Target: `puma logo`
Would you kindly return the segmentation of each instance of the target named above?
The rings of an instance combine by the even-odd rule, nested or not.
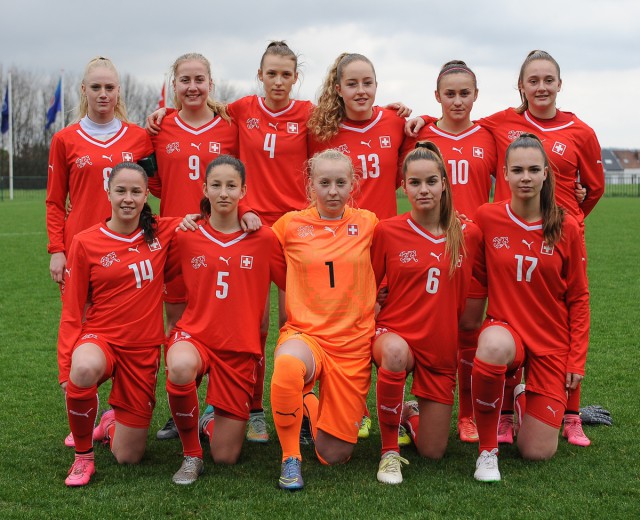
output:
[[[530,251],[531,249],[532,244],[533,246],[533,241],[530,242],[530,243],[523,239],[522,238],[522,243],[527,246]]]
[[[197,409],[199,407],[195,406],[191,411],[190,413],[185,413],[177,412],[174,414],[178,417],[189,417],[193,418],[194,417],[194,413]]]
[[[371,140],[367,141],[361,141],[360,144],[366,146],[371,149]]]
[[[489,402],[485,402],[479,399],[475,399],[475,402],[481,405],[482,405],[493,408],[495,409],[497,404],[500,399],[501,398],[497,398],[494,402],[490,403]]]
[[[380,409],[394,414],[395,415],[399,414],[398,413],[398,410],[402,404],[402,402],[395,406],[397,407],[391,408],[381,404],[380,407]]]
[[[331,232],[335,238],[337,230],[335,230],[328,226],[326,226],[323,228],[327,231]]]
[[[435,258],[436,258],[439,263],[441,260],[440,256],[441,257],[443,253],[437,254],[433,253],[435,252],[430,252],[430,255]]]
[[[277,131],[277,127],[278,123],[268,123],[268,126],[272,127],[275,131]]]
[[[463,147],[460,147],[459,149],[455,147],[452,147],[452,150],[458,152],[460,154],[462,154]]]
[[[219,256],[219,260],[223,261],[228,266],[229,266],[229,262],[231,258],[230,256],[228,259],[221,256]]]
[[[110,162],[114,162],[112,160],[112,155],[102,155],[102,158],[106,159]]]
[[[297,413],[300,409],[301,408],[296,408],[296,410],[292,412],[286,413],[288,412],[284,412],[276,411],[275,413],[278,415],[284,416],[288,416],[297,417]]]
[[[191,146],[195,148],[199,151],[200,151],[200,149],[201,143],[195,144],[196,143],[191,143]]]

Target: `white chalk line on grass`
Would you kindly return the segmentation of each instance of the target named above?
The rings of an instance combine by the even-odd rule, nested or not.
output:
[[[41,235],[46,234],[45,230],[40,232],[20,232],[4,233],[0,232],[0,237],[23,236],[32,235]]]

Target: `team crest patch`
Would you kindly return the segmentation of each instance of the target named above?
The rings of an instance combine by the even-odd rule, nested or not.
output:
[[[101,258],[100,262],[103,267],[109,267],[115,262],[120,262],[115,252],[111,252]]]
[[[220,143],[216,142],[209,142],[209,153],[218,154],[220,154],[221,150],[221,147]]]
[[[554,246],[550,246],[545,243],[547,242],[542,242],[541,249],[540,253],[545,255],[549,255],[549,256],[553,255],[554,250]]]
[[[298,134],[299,132],[299,128],[298,123],[294,122],[287,122],[286,129],[287,127],[287,133],[292,134]]]
[[[505,236],[506,237],[494,237],[493,240],[493,244],[494,248],[499,249],[503,247],[506,249],[510,249],[509,242],[509,238]]]
[[[79,157],[75,162],[77,168],[81,169],[85,167],[87,165],[92,165],[92,163],[89,155],[84,155],[86,156]]]
[[[406,251],[400,251],[399,256],[401,263],[408,263],[412,261],[418,263],[417,252],[416,250],[408,250]]]
[[[251,130],[252,129],[259,129],[259,119],[257,118],[248,118],[246,122],[247,129]]]
[[[167,154],[171,154],[175,152],[180,152],[180,143],[178,142],[174,142],[166,145],[166,152]]]
[[[561,156],[563,155],[566,149],[566,145],[558,141],[556,141],[553,146],[552,149],[553,152]]]
[[[150,251],[156,251],[161,249],[162,248],[160,242],[158,238],[155,238],[148,246]]]
[[[517,139],[523,133],[525,133],[521,130],[509,130],[507,134],[508,139],[511,141],[513,141]]]
[[[200,255],[196,257],[193,257],[191,260],[192,267],[197,270],[201,267],[207,267],[206,260],[204,255]]]
[[[349,155],[350,155],[350,151],[347,144],[343,144],[339,146],[335,149],[342,153]]]
[[[347,235],[350,236],[358,236],[359,232],[359,229],[357,224],[352,224],[347,227]]]
[[[80,339],[84,340],[89,339],[99,339],[98,335],[91,333],[86,333],[88,334],[84,334]]]
[[[241,255],[240,263],[240,267],[243,269],[252,269],[253,263],[253,257],[251,256]]]
[[[303,226],[299,226],[297,230],[297,234],[299,238],[305,238],[309,236],[314,236],[314,227],[311,225],[307,225]]]
[[[383,148],[391,148],[391,140],[390,136],[381,136],[379,137],[380,147]]]
[[[479,158],[484,158],[484,152],[483,148],[479,147],[473,147],[473,156]]]
[[[122,160],[125,162],[133,162],[133,153],[129,152],[122,152]]]

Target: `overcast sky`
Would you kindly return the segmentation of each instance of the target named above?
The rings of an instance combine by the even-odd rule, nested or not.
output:
[[[0,63],[4,80],[11,65],[56,76],[60,69],[81,72],[88,60],[97,55],[109,56],[119,69],[159,88],[174,58],[186,52],[200,52],[212,61],[214,80],[225,80],[246,91],[257,87],[256,73],[263,50],[271,39],[285,39],[302,60],[302,80],[295,96],[314,100],[328,68],[340,52],[360,52],[370,58],[376,67],[378,85],[377,104],[400,100],[413,108],[415,114],[441,114],[432,92],[440,65],[452,59],[463,59],[477,74],[480,92],[473,114],[477,118],[520,103],[515,84],[520,66],[530,49],[546,49],[560,63],[563,87],[558,99],[558,107],[575,113],[596,130],[602,146],[640,149],[640,2],[636,0],[536,0],[528,3],[509,0],[482,1],[372,0],[357,2],[346,0],[295,1],[289,0],[184,2],[120,0],[98,1],[4,0],[0,9]]]

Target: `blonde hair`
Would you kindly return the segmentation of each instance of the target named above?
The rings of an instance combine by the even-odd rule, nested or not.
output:
[[[433,142],[427,141],[419,141],[413,150],[408,153],[403,162],[402,168],[403,178],[406,181],[406,175],[409,163],[421,160],[433,161],[437,166],[443,183],[444,189],[440,201],[439,223],[443,230],[446,238],[445,248],[445,252],[449,257],[449,275],[453,276],[458,265],[459,257],[466,252],[462,226],[455,212],[453,202],[453,197],[445,167],[443,158],[439,149]]]
[[[350,158],[343,153],[336,149],[327,149],[313,155],[307,162],[306,177],[306,189],[309,202],[309,207],[315,206],[317,201],[315,194],[311,189],[314,175],[319,161],[328,160],[341,162],[346,166],[352,185],[351,195],[348,203],[353,204],[354,194],[359,191],[359,179],[352,162]]]
[[[118,72],[112,61],[109,58],[98,56],[89,61],[85,68],[80,89],[80,100],[76,110],[76,116],[74,123],[78,122],[88,114],[88,100],[85,92],[82,87],[84,85],[86,90],[86,80],[89,73],[94,69],[98,67],[103,67],[108,69],[115,73],[117,80],[118,88],[120,85],[120,80]],[[115,117],[124,122],[128,122],[126,107],[123,98],[122,93],[120,91],[114,111]]]
[[[209,79],[212,79],[210,62],[202,54],[196,53],[187,53],[178,57],[174,62],[171,68],[171,82],[174,86],[174,90],[173,101],[174,105],[178,111],[183,107],[179,100],[175,91],[175,81],[178,67],[184,62],[194,60],[199,61],[205,66]],[[227,110],[227,105],[213,99],[213,94],[215,90],[215,84],[206,102],[208,108],[228,122],[232,122]]]
[[[517,113],[522,114],[527,110],[529,105],[524,92],[523,87],[525,69],[532,61],[539,60],[548,61],[553,64],[556,69],[558,77],[558,81],[561,81],[560,72],[560,67],[557,61],[548,53],[542,50],[533,50],[526,57],[521,67],[518,79],[518,85],[521,101],[521,105],[516,110]]]
[[[354,62],[361,61],[370,64],[375,78],[375,70],[371,61],[363,55],[354,53],[342,53],[338,57],[329,70],[326,78],[323,84],[317,105],[314,109],[307,124],[308,129],[318,141],[328,141],[338,133],[339,129],[339,124],[346,118],[346,112],[343,99],[339,96],[336,87],[341,81],[344,68]]]

